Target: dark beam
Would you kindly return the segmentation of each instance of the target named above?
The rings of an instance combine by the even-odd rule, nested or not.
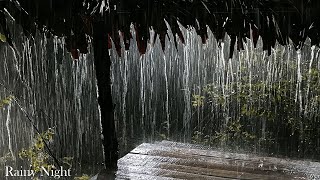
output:
[[[117,168],[118,152],[118,144],[116,134],[114,118],[113,109],[113,105],[111,93],[111,85],[110,72],[111,60],[109,55],[108,46],[108,33],[107,26],[108,22],[105,18],[104,20],[98,19],[100,20],[94,20],[93,25],[93,36],[94,58],[94,63],[95,67],[98,90],[98,102],[100,107],[101,115],[102,132],[103,136],[103,141],[105,160],[105,167],[109,170],[114,170]]]

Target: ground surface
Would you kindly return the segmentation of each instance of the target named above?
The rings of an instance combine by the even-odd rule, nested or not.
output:
[[[118,161],[118,171],[116,175],[116,179],[146,179],[150,180],[165,179],[193,179],[198,180],[215,179],[219,180],[234,179],[257,179],[261,180],[266,179],[320,179],[320,163],[305,161],[296,161],[292,160],[266,157],[260,157],[253,155],[221,152],[207,147],[200,146],[167,141],[163,141],[154,144],[144,143],[139,146]]]

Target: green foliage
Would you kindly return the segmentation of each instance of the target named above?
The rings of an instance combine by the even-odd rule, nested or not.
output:
[[[284,73],[281,78],[269,79],[262,78],[262,74],[249,73],[248,68],[242,65],[241,76],[239,75],[235,81],[219,86],[212,84],[208,84],[203,87],[201,92],[192,96],[193,98],[192,104],[196,115],[203,114],[204,116],[197,116],[200,120],[194,122],[204,122],[205,126],[196,125],[198,131],[194,131],[192,139],[193,143],[217,146],[225,145],[229,147],[248,149],[254,148],[267,149],[274,148],[275,152],[278,149],[287,149],[289,145],[291,150],[303,154],[308,151],[311,154],[316,152],[320,153],[320,148],[311,148],[318,146],[320,116],[318,110],[320,107],[320,71],[316,68],[311,68],[307,67],[301,70],[302,78],[301,83],[297,82],[297,68],[296,64],[290,61],[287,67],[287,73]],[[303,99],[298,99],[300,95]],[[200,109],[196,107],[203,107]]]
[[[211,145],[212,143],[212,137],[208,135],[206,135],[199,131],[195,131],[192,137],[192,143],[206,145]]]
[[[221,144],[236,148],[240,144],[249,144],[256,140],[256,136],[244,130],[239,120],[235,120],[237,121],[229,121],[226,127],[226,128],[221,129],[221,131],[216,131],[215,134],[211,135],[205,135],[204,133],[197,131],[195,131],[192,137],[192,143],[207,145],[213,146],[217,144]]]
[[[0,108],[6,107],[5,106],[10,104],[14,98],[15,97],[11,95],[7,97],[2,100],[0,100]]]
[[[19,153],[19,157],[22,159],[27,159],[30,163],[32,168],[36,174],[40,172],[42,167],[46,168],[46,169],[50,170],[54,167],[53,162],[49,155],[45,150],[45,142],[50,142],[53,140],[54,130],[52,129],[48,129],[48,130],[40,134],[36,135],[36,136],[32,145],[27,149],[22,149]]]
[[[74,180],[89,180],[90,178],[91,177],[86,174],[84,174],[80,177],[75,177]]]
[[[192,143],[201,143],[205,144],[203,140],[204,140],[203,135],[203,133],[199,131],[195,131],[192,137]]]
[[[0,33],[0,41],[5,42],[7,41],[6,36],[4,34]]]
[[[45,148],[46,148],[46,144],[48,145],[53,141],[54,135],[54,129],[50,128],[49,129],[39,134],[38,134],[34,137],[32,145],[27,149],[23,149],[19,152],[19,156],[21,159],[25,159],[30,162],[31,167],[32,169],[35,173],[37,175],[40,173],[42,167],[50,171],[51,170],[55,168],[53,159],[48,153]],[[72,165],[73,157],[63,157],[60,161],[62,162],[64,166],[68,168],[72,168]],[[34,179],[38,179],[39,178],[35,175]]]
[[[161,133],[163,134],[159,134],[160,139],[163,140],[168,140],[168,138],[165,134]]]
[[[202,101],[206,98],[204,96],[198,95],[193,95],[192,106],[195,107],[200,107],[204,105],[204,101]]]
[[[232,139],[233,142],[237,142],[236,146],[237,145],[240,143],[249,143],[256,139],[256,136],[250,133],[243,129],[243,125],[241,124],[239,119],[235,121],[229,121],[226,128],[224,132],[221,132],[217,133],[216,139],[219,140],[219,136],[220,138],[222,133],[223,134],[222,138]]]

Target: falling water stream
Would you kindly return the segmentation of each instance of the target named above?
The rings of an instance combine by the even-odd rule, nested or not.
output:
[[[120,58],[114,47],[110,50],[112,62],[112,92],[115,105],[115,116],[120,144],[120,150],[124,153],[141,142],[151,142],[157,140],[170,140],[208,145],[231,150],[247,150],[257,153],[315,159],[320,160],[320,74],[319,47],[311,46],[310,39],[306,39],[303,49],[296,51],[292,43],[286,46],[276,44],[269,56],[263,49],[262,40],[259,39],[256,48],[250,39],[246,39],[243,50],[235,51],[231,60],[229,56],[230,37],[226,35],[223,42],[217,41],[212,32],[208,28],[208,39],[204,45],[193,27],[180,27],[185,39],[184,45],[177,36],[177,43],[174,42],[174,36],[168,25],[168,34],[165,39],[165,49],[163,50],[158,36],[148,44],[146,54],[139,54],[133,26],[129,50],[122,48]],[[80,172],[84,169],[90,173],[102,167],[102,147],[100,137],[100,127],[95,75],[91,47],[88,54],[80,56],[79,60],[72,60],[65,50],[63,38],[52,37],[48,38],[41,33],[32,38],[25,37],[20,29],[16,28],[14,37],[15,49],[2,42],[0,49],[0,95],[1,99],[14,95],[11,102],[0,110],[0,163],[18,167],[27,164],[17,156],[21,150],[31,146],[38,131],[43,132],[50,128],[54,129],[54,139],[49,145],[57,158],[73,157],[73,169]],[[151,37],[155,34],[151,29]],[[123,39],[120,46],[124,47]]]
[[[63,163],[62,158],[74,159],[68,163],[72,164],[72,174],[81,176],[82,171],[88,174],[98,172],[102,167],[103,159],[102,146],[100,138],[101,129],[99,119],[96,87],[95,72],[93,64],[93,53],[80,56],[79,60],[72,60],[68,52],[66,52],[63,38],[52,37],[48,38],[42,33],[37,33],[35,37],[29,38],[23,35],[20,28],[16,26],[14,36],[15,48],[10,47],[7,43],[1,43],[0,48],[0,100],[10,96],[14,96],[10,104],[3,107],[0,111],[0,161],[1,167],[8,166],[20,169],[21,166],[29,168],[27,159],[20,159],[18,155],[23,149],[27,149],[32,146],[38,131],[41,133],[46,131],[50,128],[54,130],[54,134],[52,142],[47,142],[54,156]],[[3,171],[3,167],[0,171],[0,176],[4,178]]]
[[[167,139],[176,141],[189,142],[236,150],[247,150],[262,154],[277,155],[319,159],[320,149],[319,103],[320,98],[319,47],[311,46],[310,39],[306,39],[303,49],[296,51],[292,42],[285,46],[276,44],[269,56],[265,50],[264,52],[261,37],[258,41],[256,48],[250,39],[246,39],[243,50],[235,51],[231,60],[229,55],[230,38],[227,34],[223,42],[217,41],[212,32],[208,28],[208,39],[204,45],[194,28],[180,27],[185,39],[185,45],[178,38],[176,46],[174,42],[174,37],[168,25],[168,34],[165,40],[165,48],[163,52],[158,35],[154,41],[150,41],[145,54],[140,56],[136,42],[134,29],[129,50],[122,50],[120,58],[113,47],[111,51],[113,63],[112,69],[113,95],[116,106],[115,111],[119,133],[125,150],[129,144],[135,145],[141,142]],[[151,29],[150,34],[152,40],[154,33]]]

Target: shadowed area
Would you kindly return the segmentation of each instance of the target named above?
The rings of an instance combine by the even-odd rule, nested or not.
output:
[[[139,52],[145,54],[147,43],[150,38],[148,31],[150,27],[160,36],[160,40],[163,48],[165,47],[165,39],[167,28],[164,19],[169,23],[174,34],[178,34],[179,38],[184,42],[184,38],[179,28],[178,21],[185,27],[190,26],[194,27],[204,43],[208,36],[206,30],[208,26],[213,32],[217,40],[224,40],[225,32],[231,36],[230,57],[234,49],[234,45],[237,39],[236,49],[243,49],[243,44],[246,37],[254,36],[254,42],[256,43],[259,35],[262,37],[264,50],[268,50],[269,55],[277,40],[282,45],[288,44],[288,39],[291,38],[296,49],[301,47],[308,36],[312,41],[312,45],[319,45],[319,32],[320,28],[319,19],[320,15],[318,10],[320,5],[318,0],[310,0],[306,1],[296,0],[218,0],[211,1],[203,0],[178,0],[174,1],[166,0],[134,0],[130,1],[120,0],[99,0],[69,1],[57,0],[53,1],[27,0],[14,1],[2,0],[0,5],[7,9],[11,16],[15,18],[18,23],[22,25],[26,34],[34,34],[36,28],[60,36],[66,36],[66,45],[68,50],[72,52],[78,49],[82,53],[87,53],[86,49],[87,45],[85,35],[92,35],[92,30],[93,22],[97,20],[101,15],[110,21],[106,31],[113,40],[120,55],[120,33],[124,38],[125,48],[128,49],[132,37],[130,33],[130,24],[133,23],[137,32],[136,36]],[[10,32],[6,27],[3,17],[7,15],[5,11],[0,12],[1,25],[7,37],[10,38]],[[176,36],[173,41],[177,41]]]

